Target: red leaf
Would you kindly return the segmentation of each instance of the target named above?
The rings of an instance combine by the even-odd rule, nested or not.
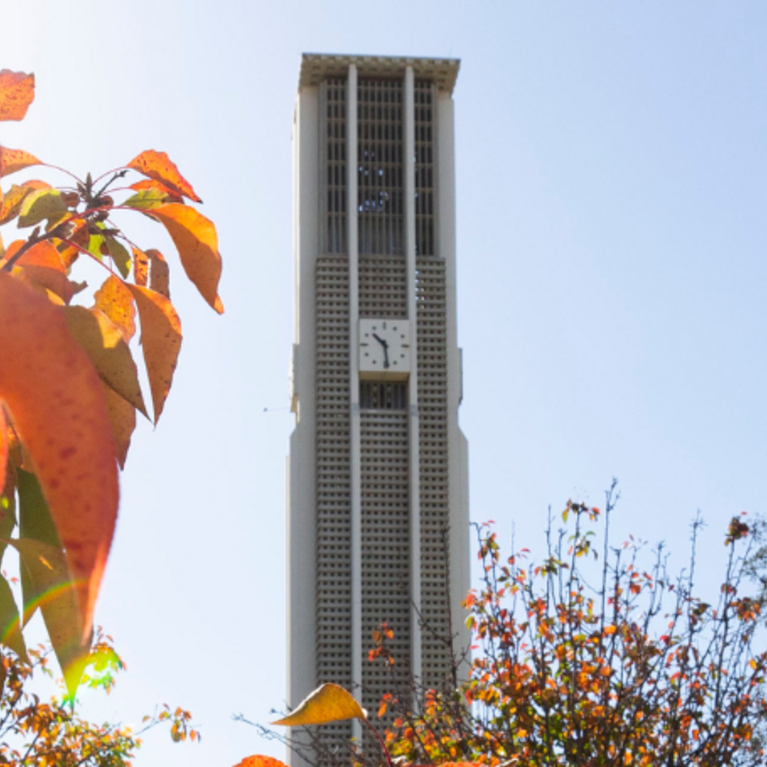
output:
[[[191,185],[180,173],[176,165],[171,161],[166,153],[153,150],[148,150],[143,152],[128,163],[127,167],[135,170],[152,179],[160,181],[162,185],[178,195],[182,195],[201,204],[202,200],[196,195]]]
[[[57,249],[48,241],[44,240],[36,244],[23,254],[14,265],[20,269],[26,277],[55,294],[66,303],[70,301],[72,294],[72,287],[67,275],[62,259]],[[10,260],[23,244],[23,241],[15,241],[8,246],[5,257],[6,261]]]
[[[33,155],[23,150],[15,150],[0,146],[0,177],[6,176],[23,169],[34,165],[41,164],[41,161]]]
[[[20,120],[24,118],[29,106],[34,98],[34,75],[20,72],[14,72],[5,69],[0,72],[0,121]]]
[[[118,488],[115,446],[100,379],[86,355],[69,331],[63,310],[7,273],[0,272],[0,396],[8,406],[19,436],[29,454],[67,555],[68,564],[75,579],[83,632],[90,632],[94,609],[115,526],[119,493]]]

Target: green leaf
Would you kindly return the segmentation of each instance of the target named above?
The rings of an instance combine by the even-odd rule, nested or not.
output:
[[[47,219],[50,225],[59,221],[68,214],[68,209],[59,191],[55,189],[40,189],[28,194],[24,199],[19,212],[18,227],[22,228],[33,226]]]
[[[153,208],[163,204],[167,202],[168,193],[154,188],[140,191],[127,199],[122,204],[126,206],[141,210],[145,210]]]
[[[35,475],[21,469],[17,469],[17,483],[19,498],[19,536],[24,539],[38,540],[58,549],[62,546],[47,503],[44,497],[38,481]],[[22,567],[21,572],[22,596],[25,605],[36,605],[40,595],[36,592],[34,584],[26,570]],[[24,626],[30,620],[36,608],[35,606],[29,613],[25,613],[24,620]]]
[[[22,565],[32,583],[36,596],[33,604],[25,604],[25,617],[39,607],[42,613],[49,637],[63,672],[68,691],[71,696],[75,693],[87,662],[92,634],[91,626],[86,631],[82,624],[76,585],[73,581],[64,552],[60,549],[36,539],[11,540],[10,544],[19,551]]]
[[[131,261],[131,256],[128,251],[118,240],[111,236],[105,235],[103,239],[106,244],[110,256],[123,278],[127,278],[130,269]]]
[[[10,587],[5,578],[0,577],[0,642],[15,652],[19,657],[28,662],[27,651],[21,630],[19,612]]]
[[[331,683],[327,683],[314,690],[290,715],[271,723],[275,725],[292,726],[317,725],[350,719],[367,720],[367,715],[365,711],[351,694],[339,685]]]

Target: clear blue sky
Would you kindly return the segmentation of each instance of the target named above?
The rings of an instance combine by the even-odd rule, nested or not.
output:
[[[285,455],[293,418],[287,410],[287,368],[293,333],[291,120],[301,51],[462,58],[455,94],[457,129],[459,339],[466,363],[461,424],[470,441],[472,518],[497,520],[506,538],[514,525],[518,543],[539,550],[547,506],[559,511],[569,496],[599,504],[613,475],[620,479],[623,497],[616,519],[617,534],[667,541],[682,564],[692,517],[699,508],[710,525],[703,541],[703,570],[712,574],[722,557],[721,531],[733,513],[765,511],[767,495],[767,209],[767,6],[761,1],[605,2],[264,2],[251,0],[127,2],[0,0],[0,67],[36,72],[38,98],[25,123],[1,125],[0,140],[80,173],[113,169],[148,147],[167,151],[206,201],[203,211],[217,223],[224,260],[224,317],[215,316],[176,271],[172,292],[184,322],[185,340],[172,394],[157,430],[145,425],[136,436],[122,484],[122,510],[97,618],[113,635],[129,666],[113,696],[92,705],[93,716],[133,722],[156,702],[180,703],[194,712],[204,732],[202,746],[172,746],[165,734],[149,736],[138,767],[229,765],[254,752],[283,753],[229,716],[236,711],[263,722],[284,698]],[[140,224],[140,243],[173,251],[158,229]]]

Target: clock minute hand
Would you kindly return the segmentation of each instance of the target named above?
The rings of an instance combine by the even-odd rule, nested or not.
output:
[[[375,333],[373,333],[373,337],[382,345],[384,352],[384,368],[387,369],[390,367],[388,356],[388,342],[384,339],[383,339]]]

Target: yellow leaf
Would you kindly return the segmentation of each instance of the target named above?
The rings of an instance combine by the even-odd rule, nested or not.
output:
[[[99,309],[119,328],[126,342],[130,341],[135,333],[135,314],[136,310],[134,301],[130,291],[120,279],[113,275],[104,282],[94,295],[94,308]]]
[[[68,325],[72,334],[88,355],[96,371],[105,383],[148,418],[138,379],[137,369],[128,346],[120,330],[104,313],[97,309],[90,309],[80,306],[69,306],[64,309]]]
[[[186,205],[171,203],[153,208],[147,214],[161,221],[174,241],[187,276],[195,285],[205,300],[219,313],[223,313],[223,305],[218,295],[218,286],[221,274],[221,257],[218,250],[217,236],[214,224],[196,210]]]
[[[141,343],[153,400],[155,424],[159,418],[170,388],[177,361],[182,339],[180,320],[170,301],[161,295],[141,286],[127,284],[136,301],[141,324]]]
[[[95,605],[116,522],[118,489],[115,447],[100,380],[90,361],[69,330],[62,307],[55,305],[12,276],[0,270],[0,396],[7,406],[20,439],[27,451],[53,517],[76,584],[82,634],[78,639],[84,641],[89,637]]]
[[[278,725],[295,726],[315,725],[350,719],[356,719],[367,720],[367,715],[357,701],[350,693],[340,686],[332,683],[326,683],[315,690],[289,715],[271,724]]]
[[[55,189],[41,189],[33,191],[24,198],[19,211],[18,226],[22,228],[32,226],[46,220],[54,223],[66,216],[69,212],[60,192]]]

